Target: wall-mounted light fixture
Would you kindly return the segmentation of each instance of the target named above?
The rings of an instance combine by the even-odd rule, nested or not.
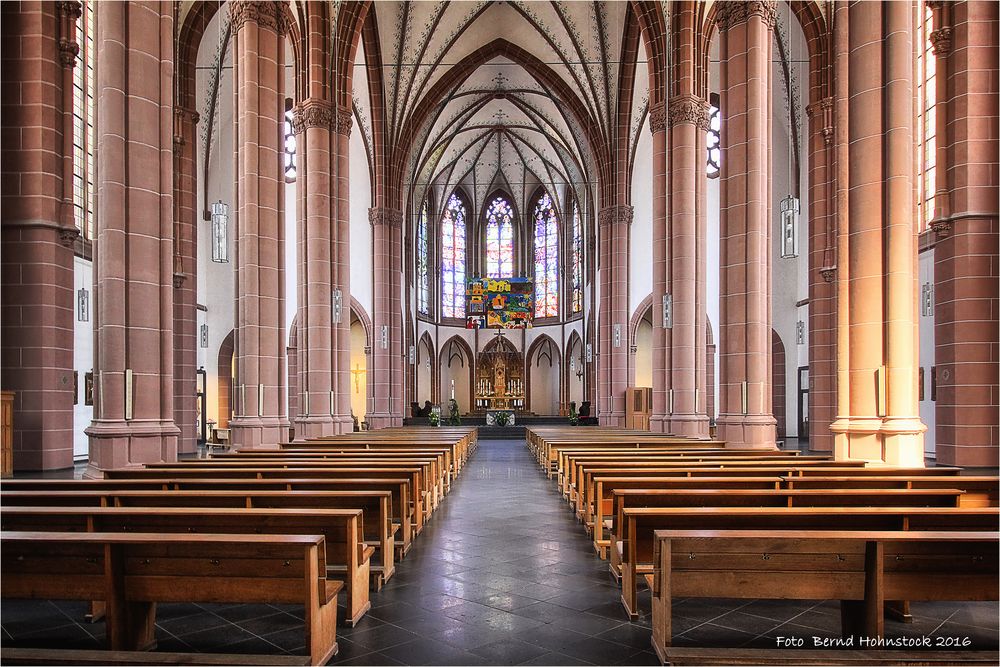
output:
[[[410,344],[408,352],[408,361],[410,365],[415,365],[415,346]]]
[[[934,288],[932,283],[927,282],[922,285],[921,300],[921,315],[926,317],[933,316],[934,312]]]
[[[77,293],[78,321],[85,322],[89,322],[89,291],[84,288],[80,288]]]
[[[341,323],[343,294],[341,288],[334,288],[332,292],[331,303],[331,320],[333,324],[337,324]]]
[[[200,348],[209,348],[208,326],[207,324],[202,324],[200,327]]]
[[[666,329],[672,329],[673,324],[672,301],[672,295],[668,293],[663,295],[662,300],[662,326]]]
[[[796,324],[796,340],[799,345],[805,344],[805,325],[803,321],[799,320]]]
[[[380,342],[382,349],[388,349],[389,345],[389,325],[382,325],[380,329]]]
[[[219,263],[228,263],[228,206],[220,200],[211,205],[211,228],[212,250],[212,261]]]
[[[797,198],[787,195],[780,203],[780,208],[781,248],[781,257],[786,259],[798,257],[798,227],[800,206]]]
[[[621,324],[618,323],[613,325],[613,346],[616,348],[620,348],[622,344],[621,328]]]
[[[586,363],[593,363],[593,348],[591,343],[586,343]]]

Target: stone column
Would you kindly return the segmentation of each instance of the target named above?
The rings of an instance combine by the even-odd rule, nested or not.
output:
[[[347,433],[353,431],[353,421],[351,415],[351,387],[352,377],[350,371],[351,343],[350,327],[351,319],[350,262],[350,206],[349,195],[350,135],[352,130],[353,118],[351,108],[338,105],[333,127],[332,146],[336,169],[331,165],[333,189],[331,194],[335,233],[331,247],[333,263],[332,274],[333,286],[341,290],[342,311],[339,323],[334,325],[332,344],[332,383],[335,396],[333,419],[335,433]],[[401,402],[402,392],[394,389],[394,394]],[[401,252],[401,245],[397,245],[397,252]],[[401,417],[397,425],[401,425]]]
[[[666,103],[650,105],[649,122],[652,139],[652,226],[653,233],[652,266],[653,283],[652,326],[652,411],[650,419],[650,431],[667,433],[670,429],[670,417],[668,411],[668,400],[670,389],[670,330],[665,328],[662,316],[662,298],[668,291],[668,258],[669,254],[667,210],[668,206],[667,189],[667,116]]]
[[[699,188],[699,180],[704,178],[705,133],[708,128],[708,102],[692,94],[683,94],[670,98],[667,120],[669,128],[671,200],[669,269],[669,289],[672,299],[673,323],[670,333],[671,386],[673,399],[667,403],[671,413],[669,431],[677,435],[695,438],[708,438],[709,430],[705,392],[706,322],[705,278],[706,266],[705,236],[699,233],[697,211],[705,206],[704,188]]]
[[[402,256],[401,239],[403,215],[400,210],[384,207],[376,207],[369,210],[369,218],[373,229],[374,263],[374,301],[372,366],[368,370],[368,380],[374,383],[374,406],[367,418],[373,429],[402,425],[403,372],[402,358],[401,267]]]
[[[233,69],[235,96],[235,172],[237,180],[236,225],[236,378],[234,416],[230,423],[233,444],[242,447],[274,447],[287,439],[284,298],[284,244],[282,148],[285,13],[281,2],[239,0],[230,4],[233,36]]]
[[[851,2],[848,11],[849,30],[848,207],[848,256],[849,270],[847,298],[849,337],[848,372],[850,384],[849,412],[841,415],[831,428],[835,434],[835,453],[838,458],[859,458],[899,465],[922,466],[924,427],[919,418],[917,402],[916,251],[913,190],[912,8],[908,4]]]
[[[775,20],[775,4],[771,2],[724,2],[719,9],[721,73],[721,100],[726,129],[724,133],[721,192],[720,404],[719,437],[735,448],[775,448],[776,422],[772,414],[771,377],[770,267],[772,251],[771,237],[770,166],[771,31]]]
[[[296,134],[299,157],[297,180],[298,210],[298,298],[297,333],[298,407],[295,423],[295,440],[334,434],[333,422],[334,402],[332,378],[332,295],[332,244],[334,215],[331,209],[331,126],[335,120],[332,105],[324,100],[309,98],[294,109],[293,128]]]
[[[633,216],[633,207],[629,205],[611,205],[600,210],[598,216],[598,228],[600,252],[600,283],[601,287],[599,321],[598,394],[599,424],[622,428],[625,424],[625,393],[628,383],[628,276],[630,239],[630,228]]]
[[[833,451],[833,437],[829,427],[836,415],[836,296],[834,280],[836,276],[836,245],[835,222],[833,214],[835,174],[834,169],[833,121],[834,101],[832,97],[825,97],[807,106],[806,111],[809,121],[809,215],[806,225],[808,236],[809,296],[808,338],[809,350],[809,448],[818,451]]]
[[[174,420],[180,430],[177,453],[193,453],[197,451],[197,376],[198,333],[197,328],[197,205],[196,179],[197,159],[197,124],[200,116],[192,109],[176,108],[174,114],[174,273],[173,277],[174,295]]]
[[[173,258],[173,12],[170,5],[149,1],[98,3],[97,83],[98,91],[97,212],[98,232],[95,253],[96,308],[95,389],[94,420],[86,432],[90,437],[90,475],[97,476],[105,469],[176,459],[179,431],[173,419]]]
[[[938,464],[994,467],[998,466],[1000,396],[997,360],[1000,356],[1000,332],[998,328],[1000,270],[997,184],[1000,180],[998,150],[995,131],[1000,113],[996,92],[988,82],[998,78],[998,10],[995,3],[980,1],[935,3],[935,30],[931,35],[937,60],[937,129],[938,155],[934,229],[938,238],[935,248],[935,354],[937,391],[936,414],[936,452]]]
[[[2,216],[2,280],[0,284],[0,321],[2,325],[2,389],[14,391],[14,466],[16,470],[62,469],[73,465],[73,337],[75,317],[73,243],[78,234],[73,217],[72,182],[72,74],[76,61],[75,20],[81,10],[78,2],[26,2],[1,4],[3,94],[2,101],[3,157],[0,181]]]

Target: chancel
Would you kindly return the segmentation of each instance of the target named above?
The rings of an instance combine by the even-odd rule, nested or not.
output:
[[[3,481],[0,485],[0,661],[4,664],[304,664],[435,665],[998,664],[1000,618],[1000,8],[990,0],[478,0],[6,0],[0,3],[0,372]]]

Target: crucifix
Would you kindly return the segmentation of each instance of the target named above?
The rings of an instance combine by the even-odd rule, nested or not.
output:
[[[354,376],[355,388],[355,393],[359,393],[359,384],[360,376],[367,373],[365,369],[360,369],[360,365],[356,364],[354,369],[349,372]]]

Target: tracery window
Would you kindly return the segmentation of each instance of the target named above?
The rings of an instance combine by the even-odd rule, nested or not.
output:
[[[583,312],[583,234],[578,205],[574,202],[573,211],[570,270],[571,278],[571,313]]]
[[[536,205],[533,216],[535,222],[534,247],[535,317],[557,317],[559,313],[558,304],[558,274],[559,270],[558,253],[558,217],[549,194],[543,192]]]
[[[933,45],[930,38],[933,30],[933,12],[925,1],[922,5],[923,15],[918,27],[919,35],[919,47],[917,51],[917,133],[920,151],[920,177],[918,185],[919,194],[917,203],[918,211],[919,228],[922,232],[928,227],[934,216],[934,198],[936,187],[936,57],[933,52]]]
[[[513,276],[513,210],[507,199],[502,196],[498,196],[490,204],[486,212],[486,273],[489,278],[505,278]]]
[[[429,264],[428,219],[427,201],[425,200],[421,208],[417,224],[417,250],[416,254],[417,280],[416,290],[417,294],[417,306],[418,312],[424,315],[429,315]]]
[[[441,226],[442,316],[447,317],[461,318],[465,316],[466,280],[466,208],[460,197],[453,193],[448,200],[441,222]]]
[[[707,158],[706,171],[708,177],[714,178],[719,176],[721,168],[721,124],[720,97],[718,93],[711,93],[709,99],[709,127],[706,133]]]
[[[75,224],[85,239],[91,239],[94,229],[95,161],[94,157],[96,144],[95,124],[95,63],[94,40],[96,34],[94,4],[92,0],[82,3],[82,13],[77,19],[77,38],[80,46],[79,59],[74,69],[73,84],[73,140],[74,144],[73,159],[73,199]]]
[[[284,138],[284,171],[285,181],[288,183],[295,182],[297,173],[297,144],[292,122],[293,120],[293,104],[291,98],[286,98],[283,128]]]

